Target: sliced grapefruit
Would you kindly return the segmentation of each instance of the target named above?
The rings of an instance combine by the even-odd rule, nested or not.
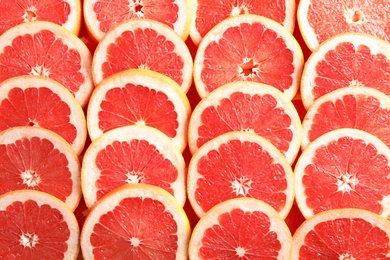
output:
[[[0,196],[0,228],[1,232],[0,247],[0,258],[5,259],[76,259],[79,251],[79,229],[76,218],[69,208],[60,200],[49,194],[43,192],[31,190],[16,190]]]
[[[336,2],[328,0],[300,0],[297,11],[297,18],[299,27],[304,40],[307,46],[312,50],[317,49],[320,44],[335,35],[347,32],[357,32],[369,34],[387,41],[390,40],[389,32],[390,28],[389,22],[390,18],[390,7],[387,0],[378,0],[374,2],[347,0],[340,2]]]
[[[306,114],[302,124],[303,131],[302,148],[305,149],[308,144],[320,136],[332,130],[340,128],[353,128],[363,130],[372,134],[379,138],[390,148],[390,97],[380,91],[372,88],[356,86],[350,87],[337,89],[317,99],[309,109]]]
[[[294,32],[296,12],[296,5],[295,0],[247,0],[231,2],[232,1],[200,0],[193,0],[194,18],[191,29],[190,35],[193,42],[198,45],[204,36],[216,25],[224,19],[242,14],[257,14],[274,20],[284,26],[290,33]]]
[[[0,35],[9,29],[21,23],[35,21],[46,21],[55,23],[67,29],[76,35],[79,33],[81,22],[81,0],[60,0],[42,1],[36,0],[30,1],[2,0],[0,3],[0,13],[2,14],[0,18]]]
[[[146,18],[158,21],[165,24],[171,28],[185,40],[189,35],[192,18],[191,0],[133,0],[115,1],[113,2],[101,0],[84,0],[83,12],[86,25],[88,30],[98,42],[100,41],[106,33],[118,24],[125,21],[125,20],[137,18]]]
[[[202,99],[211,92],[224,84],[235,81],[251,81],[263,83],[270,85],[285,93],[288,98],[292,99],[295,95],[299,87],[301,72],[303,65],[303,55],[299,45],[291,33],[286,30],[282,25],[268,18],[252,14],[248,14],[228,18],[222,21],[206,34],[199,45],[194,62],[194,80],[197,91]]]
[[[90,212],[85,221],[81,234],[80,240],[82,252],[85,259],[164,259],[187,259],[188,251],[188,243],[190,235],[190,228],[188,220],[183,209],[172,195],[163,189],[154,185],[142,184],[126,184],[114,190],[107,194],[92,207]]]
[[[293,242],[292,259],[374,259],[388,259],[390,254],[390,222],[378,215],[371,212],[359,209],[337,209],[320,213],[305,221],[296,232],[293,237]]]
[[[182,152],[186,146],[188,122],[191,112],[191,108],[187,97],[180,87],[171,79],[159,73],[142,69],[134,69],[120,72],[106,79],[97,86],[92,95],[88,106],[87,117],[87,122],[90,138],[94,140],[104,133],[115,128],[128,125],[144,125],[156,128],[172,139]]]
[[[201,146],[208,141],[222,134],[232,131],[245,131],[255,133],[265,138],[280,150],[285,156],[289,163],[293,163],[300,148],[302,131],[300,118],[291,101],[281,92],[275,88],[264,84],[253,82],[237,81],[222,86],[211,93],[207,97],[200,101],[194,109],[189,122],[189,147],[192,153],[193,153]]]
[[[385,217],[390,217],[390,148],[385,145],[380,139],[364,131],[355,129],[341,128],[327,133],[318,138],[309,145],[302,153],[298,160],[294,170],[295,174],[295,179],[296,201],[302,213],[306,218],[323,211],[339,208],[356,208],[368,210]]]
[[[76,36],[61,26],[51,22],[38,21],[21,24],[11,28],[0,36],[0,82],[12,77],[24,75],[36,75],[50,78],[58,82],[68,89],[75,97],[82,107],[86,105],[94,86],[91,77],[91,53],[85,44]]]
[[[323,95],[339,88],[358,85],[375,88],[390,96],[390,43],[384,41],[369,35],[354,33],[345,33],[333,37],[321,44],[318,48],[308,59],[304,66],[301,81],[301,98],[307,110],[313,103],[317,99]]]
[[[188,169],[187,190],[188,198],[195,212],[200,218],[215,205],[227,200],[239,197],[251,197],[262,200],[272,206],[283,218],[286,217],[292,206],[294,199],[294,187],[293,172],[290,165],[282,154],[278,149],[265,139],[253,133],[239,132],[229,132],[213,139],[199,148],[190,161]]]
[[[192,233],[189,245],[189,260],[208,259],[290,259],[292,246],[292,241],[291,234],[286,224],[277,212],[267,204],[259,200],[252,198],[236,198],[221,203],[212,208],[197,224]]]
[[[124,70],[133,69],[148,69],[162,74],[169,77],[179,84],[185,93],[188,91],[192,82],[193,61],[189,50],[185,43],[174,30],[162,23],[147,18],[139,19],[134,18],[125,21],[111,29],[100,42],[95,51],[92,64],[92,73],[93,79],[96,85],[109,76]]]

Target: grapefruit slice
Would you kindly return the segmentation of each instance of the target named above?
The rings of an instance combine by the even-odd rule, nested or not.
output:
[[[171,139],[159,131],[153,128],[145,126],[136,126],[134,125],[121,127],[107,132],[93,142],[87,149],[83,159],[82,174],[82,184],[85,201],[88,207],[91,207],[94,203],[111,190],[128,183],[145,183],[161,187],[171,193],[183,207],[186,199],[185,186],[186,165],[183,156]]]
[[[41,1],[37,0],[29,1],[1,0],[0,3],[0,13],[2,14],[0,18],[0,35],[4,33],[7,30],[15,26],[25,22],[38,21],[46,21],[55,23],[67,29],[76,35],[79,33],[81,24],[81,0],[61,0]]]
[[[243,131],[255,133],[265,138],[269,141],[283,153],[290,164],[294,162],[295,158],[298,153],[300,148],[302,131],[300,118],[291,101],[281,92],[275,88],[261,83],[242,81],[237,81],[222,86],[211,93],[207,97],[200,101],[194,109],[189,122],[188,142],[192,154],[201,146],[208,141],[222,134],[232,131]]]
[[[213,27],[226,18],[243,14],[257,14],[274,20],[284,26],[290,33],[294,32],[296,12],[296,5],[295,0],[251,0],[247,0],[231,2],[227,1],[223,2],[219,1],[201,0],[194,0],[193,5],[194,18],[191,29],[190,35],[193,42],[198,46],[202,39]]]
[[[82,252],[85,259],[100,259],[102,258],[111,259],[187,259],[188,251],[188,243],[190,235],[189,223],[184,211],[173,196],[162,188],[153,185],[143,184],[126,184],[114,190],[107,194],[93,206],[84,223],[80,240]]]
[[[332,130],[340,128],[354,128],[366,131],[374,135],[383,141],[390,148],[390,98],[380,91],[372,88],[356,86],[337,89],[317,99],[309,109],[306,114],[302,124],[303,132],[302,145],[302,149],[306,148],[308,144],[320,136]]]
[[[272,206],[283,218],[287,216],[292,206],[294,199],[294,187],[293,172],[290,165],[278,149],[265,139],[253,133],[239,132],[229,132],[213,139],[199,148],[190,161],[188,169],[187,190],[188,198],[195,212],[200,218],[214,206],[224,201],[238,197],[251,197],[262,200]]]
[[[31,190],[16,190],[0,196],[0,218],[1,232],[0,257],[4,259],[76,259],[79,251],[79,230],[76,218],[67,206],[62,201],[51,195],[43,192]]]
[[[259,200],[252,198],[235,198],[221,203],[212,208],[197,224],[192,233],[189,245],[189,260],[208,259],[290,259],[292,244],[291,234],[286,224],[277,212],[267,204]]]
[[[378,138],[364,131],[355,129],[341,128],[327,133],[318,138],[309,145],[302,153],[297,162],[294,170],[295,174],[296,201],[302,213],[306,218],[323,211],[338,208],[356,208],[368,210],[386,217],[390,216],[390,149]]]
[[[58,82],[68,89],[75,97],[82,107],[86,105],[94,86],[91,77],[91,53],[85,44],[76,36],[63,27],[51,22],[39,21],[23,23],[8,30],[0,36],[0,82],[12,77],[24,75],[36,75],[50,78]]]
[[[227,83],[235,81],[251,81],[258,82],[270,85],[285,93],[288,98],[292,99],[295,95],[299,87],[300,76],[303,65],[303,53],[294,37],[280,24],[268,18],[252,14],[248,14],[228,18],[222,21],[206,34],[199,45],[194,62],[194,82],[199,96],[203,98],[217,88]]]
[[[191,0],[160,0],[156,1],[150,0],[128,0],[111,2],[102,0],[84,0],[84,8],[83,10],[85,22],[88,30],[97,41],[100,41],[107,32],[118,24],[125,21],[125,20],[137,18],[146,18],[158,21],[165,24],[171,28],[185,40],[189,34],[192,18]]]
[[[312,50],[317,49],[320,44],[335,35],[347,32],[357,32],[369,34],[387,41],[390,40],[389,32],[390,28],[389,22],[390,18],[390,7],[387,0],[379,0],[374,3],[364,1],[346,0],[341,3],[337,3],[329,0],[300,0],[297,10],[297,15],[298,25],[306,45]]]
[[[144,125],[156,128],[172,139],[182,152],[186,146],[188,122],[191,112],[190,104],[187,97],[180,87],[173,80],[159,73],[142,69],[134,69],[120,72],[108,78],[99,84],[94,91],[89,102],[87,114],[87,124],[90,137],[94,140],[104,133],[115,128],[128,125]]]
[[[64,87],[57,82],[48,78],[39,76],[17,76],[0,83],[0,131],[17,126],[32,126],[45,128],[57,133],[67,141],[73,148],[77,154],[81,153],[85,145],[87,133],[84,113],[77,101]]]
[[[390,43],[381,40],[372,36],[358,33],[345,33],[333,37],[321,44],[318,48],[308,59],[304,66],[301,81],[301,96],[304,106],[308,109],[313,103],[317,99],[323,95],[339,88],[358,85],[374,88],[379,90],[390,96]]]
[[[338,209],[336,210],[331,210],[317,214],[303,223],[293,236],[293,240],[292,259],[388,259],[390,254],[390,222],[378,215],[368,211],[359,209]]]
[[[139,19],[134,18],[125,21],[111,29],[100,42],[95,51],[92,63],[92,74],[95,85],[99,84],[102,80],[116,73],[129,69],[148,69],[162,74],[169,77],[179,84],[185,93],[188,91],[192,82],[193,61],[189,50],[185,43],[180,36],[165,24],[147,18]]]
[[[80,163],[76,154],[72,148],[63,138],[51,131],[41,128],[25,126],[11,128],[7,130],[0,132],[0,156],[1,160],[0,165],[1,170],[0,179],[0,194],[15,190],[26,189],[31,189],[49,193],[54,196],[65,202],[72,211],[76,208],[81,197],[80,178]]]

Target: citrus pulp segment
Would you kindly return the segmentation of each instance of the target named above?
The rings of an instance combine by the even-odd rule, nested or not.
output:
[[[81,153],[85,144],[87,135],[86,120],[82,109],[76,100],[67,89],[57,82],[48,78],[39,76],[17,76],[6,80],[0,83],[0,131],[17,126],[32,126],[45,128],[57,133],[69,143],[77,154]]]
[[[194,109],[189,122],[188,141],[189,147],[192,153],[193,153],[201,146],[208,141],[222,134],[232,131],[243,131],[255,133],[265,138],[280,150],[285,156],[290,164],[294,163],[295,158],[299,151],[301,143],[302,131],[301,122],[298,114],[291,101],[281,92],[275,88],[264,84],[254,82],[242,81],[236,81],[224,85],[210,93],[207,97],[200,101]]]
[[[302,143],[302,149],[306,148],[308,144],[320,136],[332,130],[340,128],[353,128],[363,130],[372,134],[380,139],[390,148],[390,97],[376,89],[372,88],[357,86],[351,86],[349,87],[337,89],[318,98],[308,110],[302,123],[303,134]]]
[[[251,197],[264,201],[274,208],[283,218],[287,216],[292,206],[294,199],[294,183],[293,172],[290,165],[283,155],[278,149],[265,139],[253,133],[239,132],[229,132],[213,139],[206,143],[197,150],[191,159],[188,167],[187,186],[187,190],[188,198],[196,214],[201,218],[214,206],[224,201],[239,197]]]
[[[186,199],[185,183],[186,167],[184,159],[181,153],[176,147],[173,141],[161,132],[153,128],[145,126],[134,126],[126,126],[114,129],[107,132],[100,137],[93,141],[84,154],[81,179],[85,201],[88,207],[92,206],[94,203],[111,190],[128,183],[145,183],[161,187],[171,193],[183,207]]]
[[[292,244],[291,234],[285,222],[275,210],[267,204],[259,200],[252,198],[235,198],[221,203],[215,206],[202,217],[195,227],[192,233],[189,244],[189,260],[208,259],[290,259]]]
[[[66,203],[71,210],[74,210],[77,206],[81,197],[80,176],[80,163],[76,154],[72,148],[63,138],[51,131],[41,128],[26,126],[19,126],[0,132],[0,193],[3,194],[13,190],[30,189],[37,190],[48,193],[58,198]]]
[[[388,259],[390,254],[390,222],[378,215],[368,211],[359,209],[340,209],[330,210],[317,214],[304,222],[298,229],[293,236],[292,259],[363,259]]]
[[[297,17],[298,25],[306,45],[312,50],[316,50],[320,44],[335,35],[347,32],[357,32],[369,34],[387,41],[390,41],[389,33],[390,27],[389,23],[390,17],[390,7],[386,0],[381,0],[373,2],[349,0],[342,1],[324,0],[300,0],[297,10]]]
[[[390,148],[385,145],[380,139],[364,131],[355,129],[341,128],[327,133],[318,138],[308,145],[299,158],[294,169],[295,177],[295,185],[296,201],[302,213],[306,218],[323,211],[338,208],[356,208],[368,210],[385,217],[390,216]]]
[[[339,88],[358,85],[374,88],[379,90],[390,96],[390,43],[379,39],[369,35],[358,33],[344,33],[335,36],[322,43],[317,50],[312,53],[306,62],[302,74],[300,91],[304,106],[308,109],[313,103],[317,99],[323,95]]]
[[[190,231],[188,219],[183,209],[172,195],[163,189],[156,186],[145,184],[126,184],[114,190],[107,194],[92,207],[90,212],[86,219],[81,233],[80,242],[84,258],[89,259],[95,258],[120,259],[126,258],[133,259],[187,259],[188,251],[188,243],[190,235]]]
[[[291,33],[286,30],[282,25],[268,18],[252,14],[247,14],[228,18],[222,21],[206,34],[199,45],[194,61],[194,82],[200,97],[203,98],[211,92],[224,84],[235,81],[251,81],[258,82],[270,85],[276,88],[282,92],[290,99],[294,97],[299,87],[301,72],[303,65],[303,56],[301,48]]]
[[[9,29],[21,23],[35,21],[46,21],[55,23],[62,26],[76,35],[79,33],[81,22],[81,0],[61,0],[43,1],[35,0],[31,1],[9,0],[2,0],[0,3],[0,12],[2,15],[0,18],[0,35]]]
[[[100,0],[84,0],[83,10],[86,27],[93,37],[98,41],[100,41],[106,33],[118,24],[125,21],[125,20],[137,18],[145,18],[155,20],[165,24],[171,28],[184,40],[189,36],[190,29],[192,18],[191,0],[160,0],[156,1],[150,0],[131,0],[117,1],[113,2]]]
[[[243,14],[257,14],[274,20],[284,26],[291,33],[294,31],[296,14],[296,5],[295,0],[268,0],[264,1],[258,0],[253,1],[247,0],[231,2],[232,1],[224,1],[197,0],[193,1],[192,0],[194,17],[190,33],[191,38],[194,43],[198,45],[207,32],[211,30],[216,25],[223,20],[227,18]]]
[[[31,190],[18,190],[3,194],[0,198],[0,214],[1,232],[0,257],[4,259],[76,259],[79,251],[79,229],[76,218],[69,208],[60,200],[49,194],[43,192]]]
[[[95,51],[92,63],[92,73],[93,79],[96,85],[106,78],[116,73],[130,69],[148,69],[160,73],[173,79],[176,83],[180,85],[184,92],[188,91],[192,83],[193,62],[192,57],[186,44],[173,30],[166,25],[151,19],[142,18],[134,18],[125,21],[111,29],[103,38],[99,43]]]
[[[50,78],[58,82],[68,89],[75,97],[82,107],[86,105],[94,86],[91,77],[91,63],[92,59],[90,51],[87,47],[78,37],[59,25],[50,22],[38,21],[21,24],[11,28],[0,36],[0,82],[12,77],[24,75],[36,75]]]
[[[89,102],[87,113],[87,124],[90,137],[94,140],[105,132],[121,126],[132,125],[144,125],[156,128],[172,139],[179,149],[183,151],[187,144],[187,133],[188,123],[191,112],[191,108],[187,97],[180,87],[171,79],[161,74],[155,72],[142,69],[134,69],[120,72],[108,78],[96,87]]]

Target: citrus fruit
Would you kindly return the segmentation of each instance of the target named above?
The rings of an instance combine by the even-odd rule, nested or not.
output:
[[[302,153],[298,160],[294,170],[295,176],[295,183],[296,201],[302,213],[306,218],[323,211],[338,208],[356,208],[368,210],[386,217],[390,216],[390,149],[378,138],[364,131],[355,129],[341,128],[329,132],[314,140]]]
[[[267,204],[259,200],[252,198],[235,198],[221,203],[213,207],[204,217],[199,220],[192,233],[189,244],[189,259],[193,260],[204,259],[290,259],[292,244],[291,234],[286,224],[277,212]]]
[[[7,259],[75,259],[79,251],[79,228],[76,219],[71,211],[62,201],[51,195],[43,192],[31,190],[18,190],[3,194],[0,198],[0,229],[1,233],[0,244],[0,258]]]
[[[331,210],[317,214],[303,223],[293,236],[293,240],[292,259],[345,259],[388,259],[390,254],[390,222],[376,214],[365,210],[357,209],[350,209],[341,209]]]
[[[36,75],[50,78],[58,82],[68,89],[75,97],[82,107],[85,106],[94,87],[91,77],[91,54],[85,44],[76,36],[63,27],[52,22],[38,21],[34,21],[17,25],[8,30],[0,36],[0,82],[12,77],[24,75]]]
[[[67,141],[73,148],[78,155],[83,149],[86,139],[87,132],[86,127],[86,122],[83,110],[72,95],[61,85],[57,82],[48,78],[39,76],[18,76],[9,79],[0,83],[0,131],[17,126],[32,126],[45,128],[57,133]]]
[[[158,72],[173,79],[176,83],[180,85],[184,92],[187,92],[190,87],[192,82],[193,60],[188,48],[182,38],[169,27],[164,24],[154,20],[143,18],[134,18],[125,21],[111,29],[103,38],[99,43],[95,51],[92,63],[92,73],[93,79],[96,85],[109,76],[124,70],[131,69],[146,69]]]
[[[181,151],[186,147],[187,141],[187,130],[191,109],[188,99],[185,94],[175,82],[169,78],[156,72],[142,69],[134,69],[120,72],[108,78],[100,83],[95,89],[89,102],[87,113],[87,124],[90,137],[94,140],[104,133],[115,128],[128,125],[144,125],[156,128],[171,138]]]
[[[170,192],[178,201],[183,206],[186,200],[185,185],[186,166],[182,155],[170,138],[169,138],[161,132],[151,127],[134,125],[117,128],[107,132],[97,139],[89,146],[84,155],[82,170],[82,184],[84,197],[88,208],[92,205],[104,195],[110,191],[118,187],[128,183],[144,183],[158,186]]]
[[[231,2],[233,1],[224,1],[224,2],[213,0],[214,1],[206,0],[194,0],[193,5],[194,19],[192,25],[190,35],[193,42],[198,45],[204,36],[216,25],[224,19],[242,14],[257,14],[274,20],[284,26],[291,33],[294,31],[296,14],[296,5],[295,0],[270,0],[262,1],[258,0],[252,1],[247,0]]]
[[[372,36],[358,33],[345,33],[333,37],[320,45],[317,50],[313,52],[306,62],[302,74],[300,91],[304,106],[308,109],[313,103],[317,99],[323,95],[339,88],[358,85],[375,88],[390,96],[390,43],[381,40]]]
[[[46,21],[55,23],[67,29],[77,35],[80,29],[81,19],[81,0],[59,0],[43,1],[35,0],[31,1],[9,0],[2,0],[0,3],[0,11],[2,15],[0,18],[0,35],[9,29],[21,23],[35,21]]]
[[[216,88],[233,81],[251,81],[258,82],[270,85],[285,93],[288,98],[292,99],[295,95],[299,87],[300,77],[303,64],[303,55],[299,45],[291,33],[287,31],[284,27],[275,21],[258,15],[250,14],[245,14],[228,18],[222,21],[206,34],[199,45],[194,61],[194,80],[197,91],[202,99]]]
[[[297,10],[297,19],[299,28],[307,46],[314,51],[321,43],[335,35],[346,32],[357,32],[369,34],[387,41],[390,40],[389,36],[390,24],[389,26],[390,14],[390,7],[386,0],[379,0],[374,3],[361,0],[346,0],[342,2],[336,2],[328,0],[300,0]]]
[[[160,0],[156,1],[148,0],[128,0],[109,2],[111,1],[95,0],[84,0],[84,10],[83,8],[85,22],[88,30],[98,42],[100,41],[107,32],[118,24],[128,19],[141,18],[146,18],[158,21],[165,24],[171,28],[185,40],[189,34],[192,18],[191,0]]]
[[[217,204],[232,198],[241,197],[251,197],[262,200],[272,206],[283,218],[286,217],[294,201],[294,183],[293,172],[290,165],[278,149],[265,139],[253,133],[239,132],[229,132],[213,139],[206,143],[195,152],[188,166],[187,187],[188,198],[196,214],[201,217],[210,209]]]
[[[354,128],[366,131],[374,135],[383,141],[386,145],[390,147],[390,97],[378,90],[372,88],[357,86],[337,89],[317,99],[309,109],[305,116],[302,125],[303,130],[302,147],[304,150],[308,144],[323,134],[332,130],[340,128]]]
[[[300,118],[291,101],[281,92],[275,88],[261,83],[242,81],[237,81],[223,85],[211,93],[207,97],[200,101],[194,109],[189,122],[189,130],[188,137],[189,147],[192,153],[193,153],[206,142],[224,133],[232,131],[243,131],[256,133],[265,138],[280,150],[285,156],[288,162],[293,162],[300,148],[302,131]]]
[[[188,243],[190,235],[189,223],[184,211],[173,196],[162,188],[153,185],[145,184],[126,184],[114,190],[107,194],[92,207],[90,212],[85,221],[81,234],[80,242],[84,258],[89,259],[98,259],[102,258],[113,259],[187,259],[188,249]]]

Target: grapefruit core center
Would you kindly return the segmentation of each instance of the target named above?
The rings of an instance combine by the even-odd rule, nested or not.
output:
[[[30,170],[30,169],[21,173],[21,179],[23,180],[23,184],[25,184],[29,187],[34,187],[38,185],[41,183],[41,179],[39,175],[33,170]]]
[[[231,13],[231,16],[237,16],[243,14],[249,14],[249,10],[248,7],[243,4],[239,5],[241,6],[234,6]]]
[[[36,7],[32,6],[33,7],[28,8],[23,16],[22,16],[24,20],[24,22],[28,22],[35,21],[37,17],[36,13],[37,11]]]
[[[31,248],[35,247],[35,246],[38,242],[38,236],[36,234],[32,234],[27,233],[23,234],[22,234],[20,238],[20,244],[24,246],[26,249],[26,247]]]
[[[359,10],[347,9],[344,14],[346,19],[349,24],[361,24],[363,23],[365,19],[364,18],[364,14]]]
[[[141,18],[144,17],[143,7],[142,2],[141,0],[138,0],[134,1],[130,1],[129,7],[133,12],[134,13],[135,13],[137,17]]]
[[[42,66],[37,65],[39,66],[36,66],[32,68],[30,73],[29,74],[29,75],[36,76],[40,76],[49,77],[50,73],[48,69],[41,65]]]
[[[235,251],[236,251],[237,256],[241,258],[245,256],[246,251],[245,249],[241,247],[237,247]]]
[[[348,253],[346,254],[340,255],[339,259],[342,260],[355,260],[355,258],[353,256]]]
[[[136,237],[132,237],[130,240],[131,245],[134,247],[138,247],[141,243],[140,239],[139,239]]]
[[[355,190],[355,188],[359,181],[358,180],[356,177],[356,176],[351,175],[348,173],[346,173],[339,177],[337,181],[338,191],[344,192],[342,193],[349,192]]]
[[[246,78],[250,78],[256,75],[259,70],[259,64],[254,62],[253,59],[248,58],[246,59],[245,59],[243,63],[240,67],[240,71],[239,72],[242,76]]]
[[[231,187],[236,195],[236,196],[240,195],[245,196],[248,194],[250,189],[251,189],[252,181],[248,178],[244,176],[243,176],[238,179],[235,179],[235,180],[230,183],[232,183]]]
[[[131,172],[130,174],[130,172],[126,174],[127,179],[127,183],[139,183],[144,182],[144,178],[145,179],[140,173]]]

